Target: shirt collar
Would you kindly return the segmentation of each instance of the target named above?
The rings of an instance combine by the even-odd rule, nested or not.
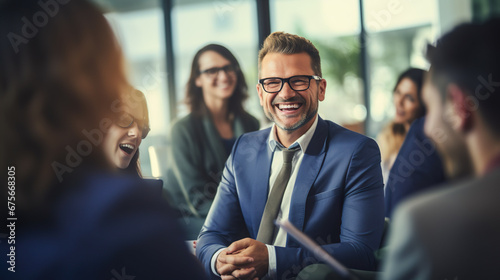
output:
[[[302,151],[305,152],[313,136],[316,129],[319,117],[317,114],[313,123],[309,129],[291,145],[288,149],[292,149],[297,147],[299,146]],[[277,130],[276,124],[273,124],[268,140],[268,143],[269,147],[273,152],[277,149],[286,149],[278,140],[276,134],[276,128]]]

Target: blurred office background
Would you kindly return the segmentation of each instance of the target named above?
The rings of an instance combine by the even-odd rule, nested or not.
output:
[[[141,164],[145,177],[164,177],[168,164],[167,159],[168,135],[171,123],[176,119],[188,113],[183,99],[192,59],[196,51],[208,43],[220,43],[229,48],[239,60],[249,86],[249,99],[245,104],[248,111],[261,120],[262,127],[269,125],[259,104],[255,87],[257,79],[257,53],[264,39],[270,32],[281,31],[298,34],[311,40],[319,50],[322,60],[323,77],[327,80],[326,100],[320,104],[319,112],[322,117],[371,137],[375,136],[383,125],[395,115],[392,103],[392,90],[398,74],[410,66],[427,69],[429,65],[423,55],[426,45],[460,22],[481,21],[495,15],[500,15],[500,0],[312,0],[308,1],[290,0],[93,0],[103,8],[123,47],[132,84],[146,94],[150,113],[151,132],[141,145]]]

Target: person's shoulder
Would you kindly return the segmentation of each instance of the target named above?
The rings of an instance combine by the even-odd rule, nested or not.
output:
[[[244,111],[239,114],[236,117],[239,121],[243,125],[245,132],[249,132],[258,130],[260,128],[260,124],[259,120],[252,115],[245,111]]]
[[[393,222],[390,226],[394,229],[394,235],[401,238],[407,228],[412,228],[407,233],[413,236],[410,242],[418,242],[418,247],[424,249],[428,259],[435,265],[433,274],[438,275],[451,271],[455,274],[471,275],[469,268],[474,267],[484,267],[483,272],[487,274],[491,272],[490,268],[494,266],[491,262],[498,254],[497,248],[500,216],[500,206],[497,201],[500,193],[497,182],[500,178],[500,169],[497,173],[478,178],[472,178],[446,184],[442,187],[415,196],[403,202],[396,209]],[[478,279],[489,279],[489,277],[478,277]],[[399,240],[395,236],[393,240]]]
[[[202,130],[203,122],[203,117],[196,116],[191,113],[174,121],[171,127],[170,133],[170,137],[175,141],[179,142],[180,141],[185,141],[198,140],[196,135],[200,134]]]
[[[268,140],[271,128],[271,127],[263,129],[245,133],[239,137],[236,141],[233,149],[236,153],[240,152],[247,152],[250,147],[253,150],[258,150],[262,148],[262,146],[267,145]]]
[[[138,227],[142,228],[143,233],[152,234],[156,231],[168,232],[166,228],[177,227],[175,220],[175,214],[154,184],[147,180],[133,176],[102,172],[89,172],[78,177],[78,181],[73,181],[66,184],[70,190],[66,191],[57,202],[57,209],[58,216],[54,218],[69,228],[82,227],[85,231],[103,235],[118,233],[125,227],[131,231],[138,234]]]
[[[175,215],[166,202],[149,182],[140,178],[99,171],[91,170],[78,175],[78,179],[62,183],[69,189],[58,200],[53,219],[57,227],[51,227],[51,231],[58,239],[51,249],[65,252],[67,247],[69,251],[65,253],[65,259],[61,258],[53,261],[59,265],[64,265],[69,262],[76,267],[86,267],[93,270],[86,274],[95,276],[103,272],[98,270],[103,266],[119,269],[124,266],[133,271],[138,268],[150,266],[151,270],[143,270],[139,273],[148,279],[152,276],[172,270],[179,269],[179,265],[190,265],[174,261],[177,254],[170,253],[183,251],[184,256],[188,254],[184,247],[182,230],[178,224]],[[143,258],[144,254],[148,254],[148,258]],[[98,279],[93,276],[86,279]],[[104,273],[110,273],[108,268]],[[36,241],[40,239],[35,236]]]
[[[423,130],[426,118],[425,116],[418,118],[415,120],[413,122],[410,127],[411,130],[412,126],[414,129],[419,130]]]
[[[193,121],[197,120],[196,119],[196,117],[191,113],[187,115],[177,119],[172,123],[172,128],[173,130],[176,129],[184,128],[192,126]]]
[[[486,199],[500,195],[500,191],[490,187],[491,178],[469,178],[463,180],[446,183],[439,186],[422,192],[401,203],[396,212],[401,212],[414,218],[417,223],[424,224],[428,227],[436,226],[443,227],[445,225],[441,224],[443,220],[447,221],[446,225],[463,222],[463,217],[460,213],[467,213],[468,217],[481,208],[479,204],[487,203]]]
[[[323,125],[327,128],[329,139],[329,141],[334,142],[346,142],[353,146],[356,146],[362,143],[368,143],[366,142],[375,143],[375,141],[371,138],[357,132],[348,129],[334,122],[327,120],[321,120],[320,118],[317,129],[324,129]]]
[[[420,139],[427,138],[427,137],[424,132],[425,118],[426,117],[423,117],[416,119],[411,125],[406,137],[412,138],[416,138]]]
[[[429,191],[425,191],[408,199],[399,205],[395,210],[396,213],[405,213],[405,215],[409,215],[414,216],[416,215],[425,216],[428,211],[432,208],[436,207],[441,201],[445,200],[447,196],[454,192],[450,184],[446,184],[441,187]]]
[[[256,140],[267,139],[269,136],[272,126],[268,127],[263,129],[245,133],[244,134],[240,136],[240,139],[252,140]]]
[[[156,184],[150,181],[134,176],[104,172],[88,172],[83,175],[78,177],[77,182],[68,182],[71,184],[75,184],[73,188],[64,195],[61,207],[70,211],[74,210],[79,206],[88,204],[93,205],[93,209],[92,213],[96,215],[104,215],[108,211],[114,211],[119,208],[128,208],[133,207],[137,209],[147,205],[150,207],[154,205],[158,210],[169,212],[167,204],[163,201],[158,193]]]
[[[258,122],[258,119],[256,118],[248,112],[246,111],[242,111],[244,112],[240,112],[237,116],[243,120],[244,121],[254,122]]]
[[[319,121],[318,119],[318,124],[316,129],[323,129],[323,126],[327,126],[329,134],[333,135],[337,135],[348,136],[357,138],[361,137],[367,137],[363,135],[346,128],[334,122],[333,121],[320,119]]]

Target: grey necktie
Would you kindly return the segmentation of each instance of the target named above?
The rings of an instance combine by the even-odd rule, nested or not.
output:
[[[276,179],[266,204],[261,221],[257,237],[257,240],[266,244],[272,244],[273,241],[274,229],[275,228],[274,221],[277,218],[285,190],[289,180],[291,172],[293,155],[299,148],[291,150],[283,150],[283,164],[281,169]]]

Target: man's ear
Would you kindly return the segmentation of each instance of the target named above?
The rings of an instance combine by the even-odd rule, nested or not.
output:
[[[447,87],[447,97],[451,111],[447,112],[450,116],[453,129],[461,132],[465,132],[470,130],[472,126],[474,117],[477,111],[477,100],[470,96],[461,88],[455,84],[449,84]]]
[[[323,101],[325,99],[326,85],[326,81],[327,80],[323,79],[319,82],[319,88],[318,97],[319,101]]]
[[[263,95],[263,90],[259,83],[258,84],[257,82],[256,87],[258,94],[260,102],[260,104],[262,107],[264,102]]]

